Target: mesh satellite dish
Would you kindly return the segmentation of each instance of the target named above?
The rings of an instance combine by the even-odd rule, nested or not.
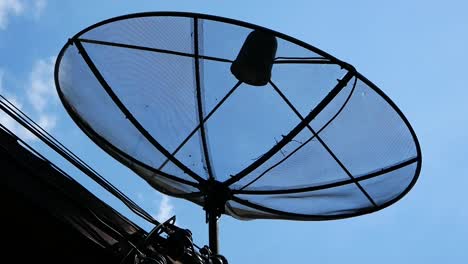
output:
[[[55,69],[56,85],[63,104],[76,123],[99,146],[134,171],[156,189],[166,194],[192,201],[206,209],[210,233],[210,247],[217,253],[217,220],[223,213],[241,219],[331,220],[357,216],[374,212],[393,204],[407,193],[415,183],[421,169],[421,151],[415,133],[401,111],[382,91],[348,64],[314,47],[286,35],[254,25],[230,19],[193,13],[157,12],[127,15],[100,22],[78,33],[61,50]]]

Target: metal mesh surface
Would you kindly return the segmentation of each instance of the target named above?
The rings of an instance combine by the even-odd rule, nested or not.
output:
[[[421,155],[416,136],[400,110],[373,84],[362,76],[351,66],[313,47],[282,34],[242,22],[204,15],[181,13],[146,13],[120,17],[99,23],[77,34],[63,48],[56,65],[56,85],[64,106],[75,121],[86,134],[111,155],[129,167],[159,191],[187,199],[204,206],[209,184],[216,182],[228,187],[224,213],[243,219],[268,218],[306,220],[324,220],[355,216],[380,210],[398,200],[412,187],[420,171]],[[276,36],[278,46],[269,84],[258,87],[241,82],[231,73],[230,68],[246,38],[254,30],[260,30]]]

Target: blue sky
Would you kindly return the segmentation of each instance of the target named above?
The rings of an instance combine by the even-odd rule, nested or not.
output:
[[[466,132],[468,128],[466,66],[468,59],[468,4],[464,1],[389,1],[385,3],[374,1],[328,1],[322,4],[309,1],[256,1],[143,1],[106,0],[96,1],[0,0],[0,93],[13,101],[66,145],[151,213],[162,219],[176,213],[180,225],[191,229],[198,244],[206,244],[207,234],[203,211],[191,203],[163,196],[153,190],[126,168],[116,162],[91,143],[73,123],[65,112],[56,95],[52,74],[55,57],[68,38],[87,26],[110,17],[144,11],[189,11],[224,16],[257,24],[285,33],[311,44],[353,65],[365,76],[380,87],[400,108],[413,126],[422,146],[423,164],[420,178],[411,192],[395,205],[373,214],[350,219],[326,222],[306,222],[257,220],[245,222],[226,217],[221,218],[221,252],[228,257],[231,263],[291,263],[296,262],[339,263],[463,263],[468,261],[468,215],[466,191],[468,184],[468,146]],[[0,122],[48,154],[49,158],[61,164],[85,186],[109,203],[145,227],[150,227],[136,218],[117,201],[61,160],[4,116],[0,115]]]

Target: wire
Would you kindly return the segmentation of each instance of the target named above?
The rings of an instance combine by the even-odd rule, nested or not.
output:
[[[108,191],[121,201],[133,212],[147,221],[155,225],[159,225],[160,223],[123,193],[119,190],[76,155],[46,131],[12,103],[2,95],[0,93],[0,108],[13,119],[37,137],[60,155],[85,174],[106,190]],[[36,151],[33,152],[39,156],[61,172],[67,175],[58,167]],[[15,136],[16,139],[21,141],[22,144],[26,145],[30,149],[34,149],[16,136]],[[9,133],[14,135],[10,130]]]
[[[27,123],[30,122],[29,124],[33,130],[34,129],[40,133],[43,133],[46,140],[57,147],[62,149],[64,152],[93,173],[108,185],[113,187],[111,183],[106,180],[105,178],[98,174],[95,170],[76,155],[69,149],[60,142],[35,122],[28,116],[13,104],[0,94],[0,97],[8,103],[13,109],[21,114],[20,118]],[[114,189],[131,203],[135,206],[138,206],[133,201],[129,199],[126,195],[116,188],[114,186]],[[31,123],[35,125],[33,127]]]
[[[22,126],[51,148],[90,178],[121,201],[134,213],[156,226],[153,231],[157,230],[159,235],[159,229],[165,229],[165,223],[175,224],[175,216],[169,219],[165,222],[161,223],[156,220],[148,213],[123,193],[114,186],[85,162],[33,120],[26,114],[18,108],[0,93],[0,109]],[[77,183],[79,183],[66,172],[49,160],[2,124],[0,124],[1,128],[12,136],[18,142],[29,149],[31,152],[69,179]],[[148,259],[157,260],[144,255],[132,241],[128,240],[125,236],[98,217],[92,210],[88,208],[91,214],[100,222],[116,234],[127,241],[132,248],[121,261],[122,263],[135,251],[144,258]],[[199,249],[201,248],[191,241],[190,250],[196,255],[195,247]],[[92,236],[96,239],[102,239],[96,233]],[[93,230],[88,230],[88,232],[94,233]]]

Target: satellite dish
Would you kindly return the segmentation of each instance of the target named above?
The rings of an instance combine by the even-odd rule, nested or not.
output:
[[[61,51],[55,67],[55,81],[62,103],[79,127],[99,146],[138,174],[156,189],[166,194],[192,201],[206,210],[210,225],[210,247],[217,253],[217,219],[224,213],[240,219],[330,220],[357,216],[374,212],[393,204],[407,193],[415,183],[421,169],[421,150],[414,131],[400,110],[382,91],[348,64],[312,46],[286,35],[254,25],[230,19],[193,13],[155,12],[128,15],[110,19],[91,26],[71,38]]]

